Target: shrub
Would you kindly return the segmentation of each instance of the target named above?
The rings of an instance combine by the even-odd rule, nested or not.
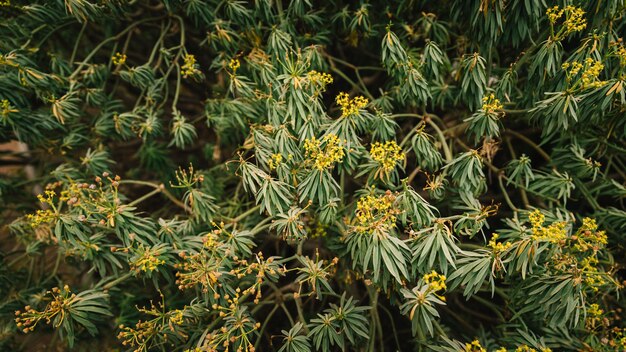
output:
[[[6,143],[1,154],[0,349],[9,351],[62,350],[158,351],[381,351],[385,350],[484,351],[614,351],[626,349],[626,327],[621,319],[626,303],[619,293],[623,283],[626,177],[626,50],[620,34],[626,31],[625,0],[599,1],[487,0],[354,2],[195,0],[98,1],[92,0],[38,1],[0,0],[0,140]]]

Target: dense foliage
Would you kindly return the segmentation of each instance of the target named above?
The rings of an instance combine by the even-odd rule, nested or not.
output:
[[[0,142],[6,142],[0,155],[0,351],[68,350],[153,351],[446,351],[617,351],[626,349],[623,288],[626,232],[626,49],[620,36],[626,33],[625,0],[443,0],[439,1],[181,0],[0,0]]]

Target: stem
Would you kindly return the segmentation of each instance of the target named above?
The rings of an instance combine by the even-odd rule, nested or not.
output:
[[[258,205],[251,208],[245,212],[241,214],[235,218],[231,220],[234,224],[235,223],[239,222],[248,216],[254,213],[258,210],[260,209],[260,205]]]
[[[541,155],[542,158],[549,162],[551,159],[549,155],[540,147],[533,141],[524,135],[512,130],[506,130],[505,133],[509,134],[521,140],[526,143],[530,146]]]
[[[161,193],[161,190],[158,188],[156,188],[153,190],[141,197],[136,199],[128,204],[128,206],[133,206],[138,204],[142,202],[147,199],[148,199],[156,194]]]
[[[77,53],[78,47],[79,45],[85,30],[86,30],[87,24],[90,22],[86,21],[83,25],[79,33],[76,41],[71,55],[69,60],[70,64],[73,64]]]
[[[444,135],[442,131],[437,124],[432,121],[432,119],[425,119],[428,124],[435,130],[442,145],[443,151],[444,149],[444,154],[447,162],[450,163],[453,159],[452,153],[447,143]]]
[[[166,189],[164,184],[160,183],[159,184],[147,181],[137,180],[121,180],[119,184],[133,184],[151,187],[157,189],[162,193],[175,204],[183,209],[188,212],[192,212],[191,208],[186,205],[179,200]]]
[[[106,284],[101,288],[104,290],[108,290],[112,288],[118,284],[124,281],[133,275],[133,272],[130,272],[130,271],[125,274],[114,280]]]
[[[498,183],[501,190],[504,198],[507,204],[514,212],[518,212],[518,208],[514,205],[509,197],[506,189],[502,181],[503,177],[502,173],[498,175]]]

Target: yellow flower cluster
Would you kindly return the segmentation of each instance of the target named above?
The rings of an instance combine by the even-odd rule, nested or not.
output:
[[[117,66],[120,66],[125,64],[127,59],[127,56],[124,54],[117,52],[114,56],[113,54],[112,60],[113,64]]]
[[[321,73],[317,71],[313,70],[309,72],[308,73],[308,77],[310,82],[317,84],[319,84],[323,86],[328,85],[333,83],[333,78],[330,74],[326,73]]]
[[[546,13],[549,21],[553,24],[563,15],[564,11],[564,10],[559,8],[559,6],[555,6],[547,9]]]
[[[596,80],[599,75],[604,67],[604,65],[599,61],[594,60],[588,57],[585,61],[585,69],[582,74],[582,81],[583,87],[591,87],[595,88],[601,86],[605,84],[605,82],[599,81]]]
[[[233,58],[235,59],[231,59],[228,66],[232,72],[233,76],[237,71],[241,64],[239,59]]]
[[[11,107],[10,103],[8,100],[4,99],[0,101],[0,117],[4,118],[8,117],[9,114],[14,112],[18,112],[18,110]]]
[[[437,272],[433,270],[432,272],[424,275],[423,278],[424,282],[426,282],[432,289],[434,291],[446,290],[447,286],[446,285],[446,276],[442,274],[438,274]]]
[[[582,71],[580,80],[582,88],[595,88],[600,87],[607,82],[597,80],[597,78],[603,69],[604,66],[601,61],[597,61],[591,58],[586,58],[584,64],[579,62],[566,63],[562,64],[562,68],[567,72],[567,80],[570,81]]]
[[[572,77],[578,74],[583,67],[582,63],[577,62],[573,62],[571,63],[567,62],[562,64],[562,69],[566,71],[569,69],[568,73],[570,77]]]
[[[587,310],[587,312],[589,315],[596,316],[600,316],[605,312],[601,309],[600,309],[598,304],[594,303],[595,304],[591,304]]]
[[[567,33],[571,33],[581,31],[586,28],[587,23],[584,17],[585,13],[582,9],[570,5],[565,7],[566,17],[564,24],[566,28]]]
[[[584,281],[594,292],[598,292],[600,287],[607,283],[602,274],[598,269],[597,266],[600,263],[595,255],[590,256],[586,257],[580,262],[580,269],[585,275]]]
[[[268,165],[271,171],[275,169],[279,166],[281,165],[283,159],[282,154],[278,153],[276,153],[271,155],[269,160],[268,161]]]
[[[498,243],[497,240],[499,237],[499,235],[494,233],[488,244],[488,246],[492,249],[495,254],[508,250],[512,245],[510,242],[504,243]]]
[[[399,161],[403,160],[405,156],[400,147],[395,141],[388,141],[383,144],[379,142],[372,143],[370,151],[370,155],[374,161],[378,162],[381,165],[384,172],[387,173],[391,172]]]
[[[356,216],[357,224],[364,230],[382,225],[391,226],[395,223],[397,215],[399,211],[393,207],[396,197],[388,190],[384,195],[378,196],[368,195],[360,198],[357,202]]]
[[[587,314],[585,322],[585,327],[590,330],[593,330],[600,322],[602,318],[602,316],[604,312],[603,310],[599,308],[599,305],[594,303],[590,305],[587,309]]]
[[[563,23],[565,28],[566,34],[580,31],[586,28],[587,23],[584,17],[585,13],[582,8],[578,8],[574,6],[569,5],[562,9],[558,5],[548,9],[546,13],[551,24],[555,24],[565,13],[565,20]]]
[[[490,94],[489,96],[485,96],[482,100],[483,104],[482,105],[482,109],[485,113],[490,114],[498,111],[502,109],[503,107],[499,99],[495,98],[495,94]]]
[[[487,352],[487,350],[481,345],[480,341],[476,339],[470,343],[466,343],[465,346],[464,351],[467,352]]]
[[[181,72],[184,78],[187,78],[188,76],[192,76],[200,72],[197,68],[195,56],[190,54],[185,54],[184,58],[183,56],[184,63],[181,68]]]
[[[532,226],[534,227],[538,227],[542,226],[545,220],[545,216],[541,213],[541,211],[537,209],[529,214],[529,220]]]
[[[145,247],[141,246],[140,249],[143,253],[135,260],[131,264],[131,269],[137,272],[141,271],[146,272],[151,272],[157,269],[159,266],[164,264],[166,262],[158,257],[161,255],[157,252]]]
[[[53,205],[53,200],[56,195],[56,192],[52,190],[45,190],[44,194],[38,194],[37,197],[40,202],[43,203],[50,205]]]
[[[11,4],[10,0],[0,0],[0,6],[2,6],[7,7],[11,5]]]
[[[583,223],[576,236],[572,236],[572,240],[575,241],[574,245],[574,249],[583,252],[590,250],[597,251],[608,243],[607,235],[606,235],[605,231],[597,231],[598,227],[596,223],[595,219],[588,218],[584,218]]]
[[[538,209],[529,214],[529,219],[531,223],[532,227],[532,235],[533,239],[541,241],[549,241],[553,243],[556,243],[563,240],[567,237],[565,226],[566,226],[566,222],[555,222],[546,227],[543,226],[545,219],[544,215]]]
[[[335,100],[337,104],[341,107],[342,117],[344,117],[358,114],[360,110],[365,108],[369,102],[369,100],[362,96],[358,96],[351,100],[348,93],[342,92],[337,95]]]
[[[27,214],[26,217],[28,220],[31,227],[35,228],[41,225],[41,224],[48,223],[52,222],[55,218],[55,213],[48,209],[44,210],[38,210],[33,214]]]
[[[308,158],[313,161],[313,167],[320,171],[333,167],[334,163],[341,162],[345,154],[343,143],[336,135],[330,134],[319,140],[314,137],[305,140],[304,145],[305,153]]]

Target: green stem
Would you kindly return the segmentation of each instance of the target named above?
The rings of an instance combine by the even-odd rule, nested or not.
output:
[[[134,206],[142,202],[147,199],[148,199],[157,194],[161,193],[161,190],[158,188],[156,188],[153,190],[141,197],[136,199],[128,204],[128,206]]]
[[[512,130],[506,130],[505,133],[509,134],[521,140],[533,148],[539,155],[547,161],[549,162],[551,159],[547,152],[546,152],[533,141],[524,135]]]
[[[84,33],[89,22],[87,20],[82,26],[77,38],[71,55],[69,60],[70,64],[73,64],[75,59],[80,42]]]
[[[129,270],[129,272],[112,281],[111,281],[103,286],[102,287],[103,290],[108,290],[112,288],[118,284],[124,281],[130,277],[133,276],[133,272],[130,272]]]
[[[518,212],[518,208],[513,204],[503,183],[502,180],[504,176],[503,174],[499,174],[497,178],[498,178],[498,183],[506,203],[514,212]]]
[[[428,124],[435,130],[442,145],[442,146],[446,160],[448,163],[452,162],[453,158],[452,153],[447,143],[444,135],[442,131],[436,123],[430,119],[425,119]]]

